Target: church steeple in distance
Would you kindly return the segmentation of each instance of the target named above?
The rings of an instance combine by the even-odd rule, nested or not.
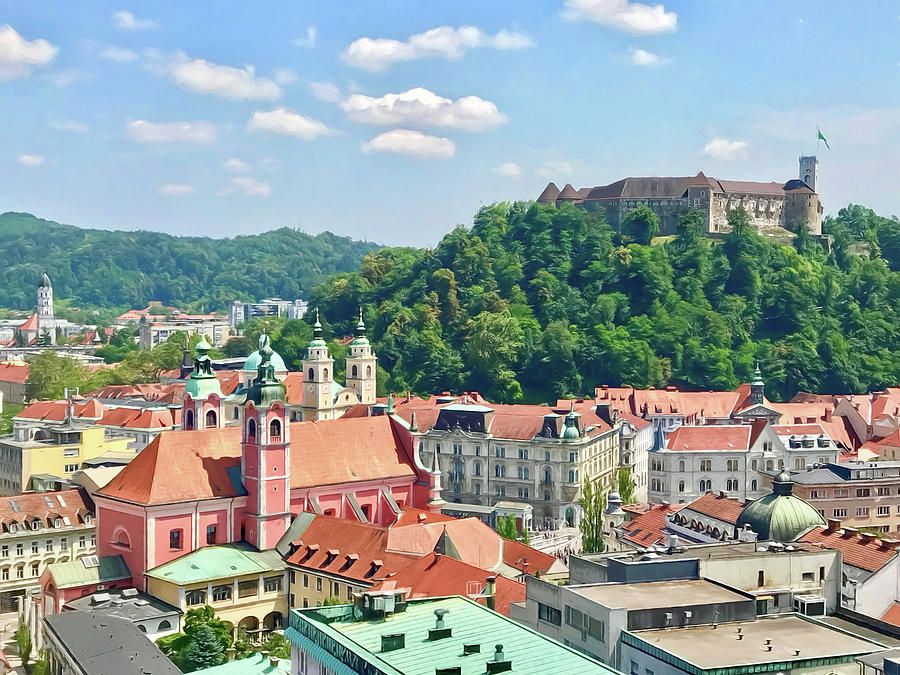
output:
[[[750,403],[754,405],[762,405],[764,402],[764,381],[762,380],[761,373],[758,363],[757,363],[755,368],[754,377],[750,384]]]

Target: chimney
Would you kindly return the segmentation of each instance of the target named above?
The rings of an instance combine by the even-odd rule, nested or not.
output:
[[[897,550],[898,547],[900,547],[900,541],[893,539],[881,539],[880,541],[881,547],[887,550]]]
[[[387,652],[405,648],[405,634],[401,633],[394,634],[385,634],[381,635],[381,652]]]
[[[410,421],[409,432],[416,432],[418,431],[416,411],[412,411]]]
[[[487,607],[492,610],[495,609],[496,580],[496,576],[489,576],[486,580],[485,594]]]
[[[273,671],[277,669],[279,665],[279,660],[277,657],[273,656],[269,656],[269,662],[270,666],[273,670]]]
[[[831,518],[827,520],[827,526],[825,530],[825,534],[830,534],[838,532],[841,528],[841,521],[838,519]]]
[[[510,660],[507,660],[504,654],[502,644],[496,644],[493,656],[493,660],[486,663],[486,670],[489,675],[510,671],[512,670],[512,664]]]
[[[861,543],[866,544],[872,541],[877,538],[873,534],[866,532],[860,532],[859,534]]]
[[[828,422],[832,421],[832,417],[833,411],[829,408],[825,408],[824,415],[824,421]]]
[[[428,640],[433,641],[438,640],[452,636],[452,629],[448,628],[445,628],[444,617],[450,611],[446,609],[440,608],[433,611],[436,619],[434,628],[428,630]]]

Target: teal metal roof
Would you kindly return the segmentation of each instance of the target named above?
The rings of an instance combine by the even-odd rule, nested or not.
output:
[[[221,665],[194,671],[206,675],[272,675],[290,672],[290,659],[279,659],[277,667],[272,667],[268,657],[259,652],[246,658],[234,660]]]
[[[486,662],[493,660],[495,645],[502,645],[505,659],[511,661],[512,669],[506,672],[523,674],[594,673],[618,675],[617,671],[581,653],[466,598],[452,597],[408,601],[404,610],[377,620],[354,620],[352,606],[291,610],[291,627],[285,634],[298,648],[311,641],[320,647],[338,642],[337,652],[343,654],[342,663],[348,661],[344,648],[363,662],[385,673],[411,675],[434,675],[435,669],[461,667],[461,675],[481,675],[486,672]],[[428,641],[428,631],[436,625],[434,611],[438,609],[449,610],[444,618],[444,626],[452,630],[452,637]],[[381,652],[381,635],[405,634],[405,647],[387,652]],[[463,645],[480,645],[480,653],[463,655]]]
[[[817,526],[825,526],[825,520],[817,510],[804,500],[792,494],[793,484],[790,474],[782,472],[773,480],[773,492],[768,495],[745,506],[737,519],[736,526],[740,528],[749,525],[761,541],[789,542],[794,541]]]
[[[282,572],[285,568],[285,564],[276,550],[257,551],[244,544],[229,544],[218,546],[206,546],[146,572],[146,576],[172,582],[177,585],[182,585],[252,574],[271,572]]]
[[[246,359],[243,366],[243,370],[256,372],[260,364],[262,358],[258,350],[254,350]],[[270,362],[276,372],[284,372],[288,370],[282,358],[277,352],[273,351],[270,358]]]
[[[85,566],[85,560],[92,561],[92,556],[73,561],[53,563],[47,566],[57,588],[62,589],[102,583],[130,578],[132,576],[122,555],[100,557],[98,566]]]

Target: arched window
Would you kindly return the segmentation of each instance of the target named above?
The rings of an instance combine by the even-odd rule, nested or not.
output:
[[[248,421],[247,430],[248,439],[252,441],[256,439],[256,433],[257,435],[256,426],[256,421],[252,418]]]
[[[766,461],[766,471],[773,471],[774,469],[774,461],[770,459]]]
[[[327,368],[323,368],[323,379],[324,381],[328,381],[329,377],[329,372]]]
[[[271,439],[277,439],[281,437],[281,423],[279,419],[273,419],[270,423],[269,433]]]
[[[113,543],[118,547],[130,549],[131,547],[130,538],[127,532],[124,528],[120,527],[114,531],[112,539]]]
[[[750,490],[755,492],[757,489],[757,481],[758,480],[754,479],[750,481]]]
[[[170,629],[172,628],[170,621],[164,619],[160,622],[158,626],[157,631],[160,631]]]
[[[474,465],[474,475],[477,476],[481,476],[481,463],[479,462],[475,462]]]
[[[185,414],[185,429],[190,430],[194,430],[194,414],[192,410],[187,410]]]
[[[239,408],[237,407],[236,406],[233,410],[233,419],[237,420],[238,418],[239,420]]]
[[[206,414],[206,428],[213,428],[217,427],[217,413],[213,410],[209,410]]]
[[[351,377],[353,378],[357,378],[358,376],[358,369],[357,365],[353,364],[351,371]]]
[[[679,492],[683,493],[685,490],[685,482],[684,480],[680,480],[678,484],[678,488]]]
[[[372,376],[372,369],[370,365],[369,364],[366,368],[366,376],[367,378],[371,378]]]
[[[313,367],[308,369],[308,374],[307,379],[310,381],[314,381],[315,379],[314,375],[314,371]]]

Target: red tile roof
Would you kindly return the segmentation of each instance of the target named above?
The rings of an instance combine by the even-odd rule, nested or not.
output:
[[[702,514],[733,524],[736,524],[738,518],[744,506],[739,500],[724,496],[719,493],[709,492],[700,497],[687,505],[683,508]]]
[[[623,538],[636,545],[645,548],[660,542],[664,540],[664,535],[662,531],[666,524],[665,515],[678,512],[685,505],[673,505],[653,504],[642,514],[623,524]]]
[[[897,551],[882,545],[881,540],[873,537],[866,541],[853,530],[845,529],[832,530],[826,527],[817,527],[801,537],[800,541],[819,545],[824,548],[842,551],[843,563],[872,572],[881,569],[897,555]]]
[[[791,425],[786,424],[782,425],[773,425],[772,428],[778,436],[805,435],[813,435],[818,436],[826,433],[824,428],[819,424],[801,424]]]
[[[503,545],[503,560],[506,565],[513,567],[524,573],[532,574],[537,570],[545,573],[553,566],[556,561],[555,557],[531,547],[521,542],[513,540],[504,540]]]
[[[9,363],[0,363],[0,381],[19,383],[25,383],[28,377],[29,369],[29,365],[20,365]]]
[[[238,493],[225,471],[241,464],[241,427],[227,428],[192,431],[163,431],[119,474],[100,492],[107,496],[145,504],[234,496]],[[386,416],[348,420],[312,421],[291,423],[291,489],[415,476],[408,438],[397,422]]]
[[[66,419],[68,401],[62,400],[51,401],[38,401],[26,406],[15,418],[37,421],[61,422]],[[74,404],[72,412],[74,418],[89,420],[99,420],[104,413],[104,407],[99,401],[89,400],[82,403]]]
[[[711,451],[748,450],[751,444],[751,425],[707,425],[703,426],[681,426],[670,433],[666,439],[666,448],[673,451]]]
[[[29,317],[26,321],[19,325],[18,329],[21,331],[38,331],[38,318],[36,312]]]
[[[447,556],[432,552],[393,574],[386,580],[376,585],[373,590],[407,589],[407,598],[442,597],[457,595],[475,597],[476,602],[486,605],[488,600],[482,595],[485,591],[487,578],[494,575],[487,571]],[[512,602],[524,602],[526,589],[523,583],[500,576],[495,576],[494,609],[505,616],[509,616],[509,607]]]
[[[888,609],[880,618],[881,621],[900,627],[900,603],[894,601]]]
[[[30,522],[36,517],[40,519],[45,527],[52,527],[53,523],[49,520],[53,515],[69,519],[71,526],[82,524],[84,515],[93,513],[93,507],[78,489],[67,490],[38,493],[26,493],[5,497],[0,497],[0,520],[4,532],[8,531],[9,524],[13,522],[24,523],[27,519],[30,529]]]

